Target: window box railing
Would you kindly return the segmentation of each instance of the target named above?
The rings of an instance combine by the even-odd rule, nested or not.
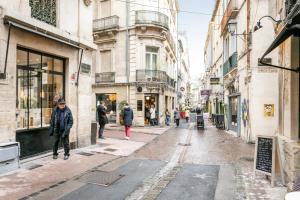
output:
[[[136,11],[136,18],[135,23],[138,24],[145,24],[156,25],[161,26],[167,29],[169,29],[169,20],[168,16],[159,12],[155,11],[147,11],[141,10],[143,11]]]
[[[236,52],[231,55],[233,56],[230,56],[228,60],[223,64],[223,74],[224,76],[234,69],[235,68],[237,67],[237,54]]]
[[[96,73],[95,76],[95,82],[98,83],[115,83],[115,72],[104,72],[102,73]]]
[[[136,81],[139,82],[145,82],[150,83],[148,82],[157,83],[163,83],[168,85],[174,88],[176,83],[174,79],[173,80],[170,76],[169,77],[165,71],[155,70],[150,70],[144,69],[146,70],[137,70],[136,73]]]
[[[117,16],[112,16],[104,18],[94,20],[93,23],[93,30],[96,31],[101,31],[111,29],[115,29],[119,28],[119,17]]]
[[[56,21],[57,9],[57,0],[49,0],[45,1],[35,0],[29,0],[29,4],[31,8],[31,17],[32,17],[39,20],[51,25],[56,26],[56,25],[57,19]]]

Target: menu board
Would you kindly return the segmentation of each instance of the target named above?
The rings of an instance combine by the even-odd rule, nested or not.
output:
[[[274,161],[274,153],[273,148],[275,148],[274,143],[274,138],[270,137],[268,137],[258,136],[257,139],[256,148],[255,169],[261,172],[263,172],[267,174],[272,174],[273,165]]]

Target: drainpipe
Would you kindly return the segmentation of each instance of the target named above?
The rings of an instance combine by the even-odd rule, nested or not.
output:
[[[250,95],[249,86],[250,64],[250,53],[252,53],[248,50],[250,50],[250,40],[252,36],[252,34],[248,35],[247,36],[247,63],[246,67],[247,89],[247,98],[249,103],[248,106],[249,111],[250,109],[250,99],[249,101]],[[249,34],[251,30],[251,23],[250,25],[251,18],[250,20],[251,15],[250,0],[247,0],[247,33]],[[249,143],[251,142],[251,128],[250,117],[251,117],[249,114],[247,130],[247,135],[246,142]]]
[[[76,120],[77,118],[76,129],[76,146],[78,149],[79,145],[79,134],[78,136],[79,128],[79,95],[80,97],[79,90],[79,76],[81,64],[82,58],[83,50],[82,48],[81,54],[81,56],[78,50],[78,58],[79,64],[77,74],[77,79],[75,85],[76,83],[76,95],[77,99],[76,100],[77,106],[76,106],[77,111]],[[78,38],[80,38],[80,5],[81,1],[79,0],[78,1],[78,13],[77,24],[78,28],[77,33]]]
[[[126,62],[126,70],[127,86],[127,102],[129,102],[129,66],[130,68],[129,63],[129,55],[130,57],[129,52],[130,54],[129,49],[129,19],[130,21],[129,16],[130,18],[129,13],[129,3],[128,1],[130,0],[126,0],[126,48],[125,46],[126,50],[126,56],[125,54],[126,60],[125,58]]]

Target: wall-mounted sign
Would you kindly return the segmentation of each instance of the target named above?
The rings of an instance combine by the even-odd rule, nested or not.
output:
[[[264,104],[264,116],[267,117],[274,117],[274,104]]]
[[[91,70],[91,65],[83,63],[82,62],[80,72],[84,74],[90,74]]]
[[[220,78],[216,77],[212,77],[211,79],[210,77],[210,84],[213,85],[218,85],[220,82]]]
[[[260,60],[265,63],[268,64],[272,64],[272,58],[264,58],[262,61],[259,57],[258,60],[258,66],[265,66],[261,64],[260,61]]]
[[[210,90],[201,90],[201,96],[209,96],[210,92]]]
[[[184,87],[180,87],[180,91],[184,92],[185,90],[185,88]]]

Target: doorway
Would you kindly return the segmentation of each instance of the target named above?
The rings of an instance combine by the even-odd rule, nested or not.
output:
[[[230,96],[229,99],[229,105],[228,122],[228,126],[229,130],[236,132],[238,137],[240,136],[240,96]]]
[[[145,94],[145,100],[144,98],[145,106],[145,118],[144,116],[145,125],[149,125],[150,123],[150,109],[153,104],[155,106],[156,118],[158,121],[159,106],[158,101],[159,103],[158,98],[158,94]]]

